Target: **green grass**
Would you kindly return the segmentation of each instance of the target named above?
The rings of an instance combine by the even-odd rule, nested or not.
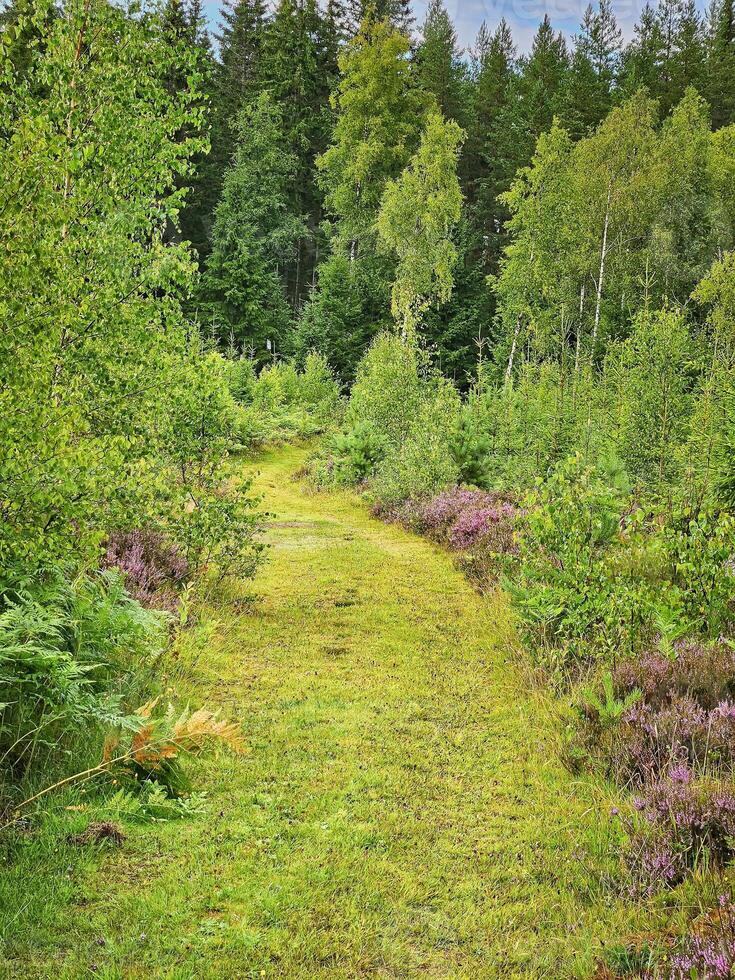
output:
[[[559,720],[541,692],[532,690],[513,652],[513,634],[502,599],[483,599],[470,588],[447,555],[424,541],[370,518],[364,505],[352,495],[312,495],[291,478],[305,452],[291,447],[263,457],[257,484],[274,519],[269,560],[249,589],[253,601],[219,599],[185,646],[174,687],[194,704],[216,706],[242,722],[251,751],[245,758],[223,756],[190,764],[196,789],[209,793],[207,815],[183,821],[127,826],[128,839],[119,849],[82,849],[65,843],[65,833],[86,823],[85,811],[57,809],[40,834],[23,834],[0,873],[1,976],[12,977],[318,978],[403,977],[498,978],[589,976],[603,943],[614,943],[645,922],[641,911],[618,900],[586,869],[616,847],[616,830],[608,818],[609,802],[599,784],[570,776],[558,760]]]

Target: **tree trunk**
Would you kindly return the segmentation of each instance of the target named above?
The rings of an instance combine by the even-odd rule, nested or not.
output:
[[[516,322],[511,350],[505,374],[506,381],[510,380],[512,373],[517,346],[518,337],[520,332],[521,324],[521,316],[519,313]]]
[[[293,308],[295,312],[298,310],[300,285],[301,262],[302,250],[302,240],[300,237],[297,242],[297,250],[295,274],[295,278],[293,302]]]
[[[607,198],[603,232],[603,236],[596,298],[595,315],[592,340],[592,346],[591,357],[594,361],[600,318],[601,300],[603,287],[607,246],[610,211],[611,188],[609,186]]]

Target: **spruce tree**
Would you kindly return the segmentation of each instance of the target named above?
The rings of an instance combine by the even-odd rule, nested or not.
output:
[[[440,109],[445,117],[456,120],[462,123],[466,121],[465,103],[465,73],[457,43],[456,32],[441,0],[431,0],[423,27],[422,40],[416,52],[416,75],[418,83],[424,90],[433,94]]]
[[[333,14],[323,17],[314,0],[280,0],[272,22],[266,28],[263,46],[261,72],[262,82],[281,109],[285,140],[296,157],[296,168],[289,192],[289,206],[294,212],[307,215],[311,235],[298,242],[295,255],[284,271],[292,304],[296,309],[312,282],[314,265],[318,253],[311,238],[318,233],[322,216],[323,196],[316,182],[315,160],[327,147],[330,127],[329,96],[336,79],[337,67],[335,59],[338,47],[337,27]]]
[[[634,28],[634,38],[625,48],[622,54],[619,78],[619,87],[623,96],[630,97],[640,88],[646,88],[653,96],[657,94],[660,84],[659,67],[663,57],[664,44],[659,20],[653,7],[647,2],[641,13],[640,21]]]
[[[267,93],[262,93],[256,102],[241,112],[237,124],[237,149],[224,179],[222,197],[215,212],[211,252],[207,259],[204,286],[207,310],[216,333],[226,343],[232,336],[239,345],[251,348],[258,358],[265,358],[269,339],[280,352],[289,347],[291,322],[281,270],[294,253],[296,241],[305,233],[304,219],[290,210],[289,190],[298,163],[284,135],[282,112]]]
[[[718,128],[735,121],[735,0],[715,0],[710,20],[709,31],[707,42],[706,73],[707,79],[706,94],[712,107],[713,127]]]
[[[613,87],[622,37],[611,7],[610,0],[600,0],[599,10],[595,11],[590,4],[586,9],[580,31],[575,40],[575,47],[566,88],[565,118],[573,135],[580,136],[593,129],[604,117],[611,107]]]
[[[466,147],[462,158],[464,182],[467,199],[467,224],[463,240],[469,250],[468,260],[479,264],[484,275],[494,271],[502,248],[503,228],[508,215],[498,195],[507,190],[517,163],[517,155],[512,144],[513,134],[506,126],[509,120],[510,99],[517,83],[515,72],[516,51],[511,32],[504,19],[489,37],[483,27],[478,35],[474,54],[475,60],[472,110]]]
[[[218,39],[220,60],[214,72],[211,88],[211,152],[203,170],[201,206],[212,215],[220,196],[224,174],[234,154],[236,145],[236,122],[242,109],[255,100],[262,89],[261,74],[261,58],[265,20],[265,0],[224,0],[221,15],[222,20]],[[205,256],[209,246],[205,244],[203,250]]]

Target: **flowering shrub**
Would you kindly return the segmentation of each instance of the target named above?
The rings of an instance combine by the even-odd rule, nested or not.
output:
[[[616,692],[621,693],[637,688],[642,691],[645,699],[651,706],[658,707],[670,703],[673,694],[687,695],[692,698],[703,708],[711,709],[724,700],[735,697],[735,647],[724,641],[707,645],[697,641],[689,640],[676,643],[674,647],[674,656],[670,658],[657,651],[647,651],[638,660],[625,662],[616,671],[614,676]]]
[[[625,855],[625,862],[630,873],[632,893],[650,895],[662,888],[673,887],[683,881],[688,872],[703,865],[712,868],[722,868],[734,857],[733,836],[735,832],[735,798],[729,785],[717,780],[694,778],[687,764],[680,763],[673,765],[666,777],[647,784],[633,802],[645,822],[628,826],[629,842]]]
[[[451,529],[449,537],[451,546],[458,550],[467,550],[492,537],[495,543],[494,551],[505,554],[513,549],[512,521],[517,511],[508,501],[489,507],[468,508],[460,514]]]
[[[649,651],[636,661],[625,662],[614,672],[614,690],[616,698],[623,698],[637,689],[642,695],[622,716],[606,747],[609,753],[610,771],[621,781],[644,782],[657,779],[673,765],[684,763],[709,771],[731,766],[735,758],[735,650],[725,641],[707,645],[692,640],[675,644],[673,659],[657,651]]]
[[[674,851],[683,855],[687,866],[694,867],[706,851],[715,865],[722,866],[733,856],[732,838],[735,833],[735,797],[729,787],[717,781],[693,779],[691,771],[684,763],[671,768],[668,778],[649,784],[633,803],[648,822],[668,834]]]
[[[735,969],[735,906],[728,896],[722,895],[719,901],[719,908],[697,921],[688,935],[684,940],[679,951],[673,956],[667,973],[669,980],[690,980],[694,977],[700,980],[727,980],[732,976]],[[650,973],[647,977],[653,978],[654,974]]]
[[[130,531],[115,531],[108,538],[106,554],[103,559],[103,567],[116,568],[124,575],[127,591],[144,606],[172,609],[176,606],[175,586],[186,578],[189,570],[187,561],[176,546],[166,540],[162,534],[151,530],[137,529]]]

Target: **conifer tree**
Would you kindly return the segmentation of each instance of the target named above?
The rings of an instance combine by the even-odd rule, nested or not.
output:
[[[441,0],[431,0],[423,27],[422,40],[416,52],[416,75],[418,84],[426,91],[434,95],[438,106],[445,117],[462,122],[467,118],[463,106],[465,93],[465,74],[461,60],[461,53],[458,48],[456,32]]]
[[[265,358],[268,339],[281,351],[288,348],[290,340],[290,314],[280,270],[293,254],[297,240],[305,231],[303,219],[289,209],[289,188],[298,163],[285,138],[281,111],[267,93],[262,93],[254,104],[241,112],[237,127],[238,145],[231,165],[224,178],[222,197],[216,209],[212,237],[212,250],[207,259],[204,286],[213,328],[225,343],[232,337],[241,345],[251,348],[258,358]]]
[[[622,53],[618,84],[621,91],[626,97],[630,97],[640,88],[646,88],[654,97],[658,91],[660,83],[659,67],[663,57],[664,45],[660,22],[653,7],[647,2],[641,13],[639,22],[634,29],[634,38],[625,48]]]
[[[596,12],[590,4],[585,10],[580,32],[575,39],[575,47],[567,83],[565,117],[573,135],[580,136],[592,130],[604,117],[611,107],[618,57],[622,41],[622,35],[619,29],[609,0],[600,0],[599,8]]]
[[[710,21],[707,45],[706,70],[707,80],[706,93],[712,107],[713,125],[718,128],[735,121],[735,32],[735,0],[715,0]]]
[[[281,109],[285,141],[297,159],[289,194],[289,208],[296,213],[307,215],[310,234],[297,242],[296,254],[283,271],[292,305],[297,309],[305,292],[311,285],[317,252],[311,238],[318,233],[322,217],[323,195],[316,182],[315,160],[327,148],[331,118],[329,107],[330,92],[336,80],[338,39],[334,11],[322,17],[315,0],[280,0],[273,19],[265,30],[261,68],[261,81]]]
[[[469,206],[469,219],[475,238],[476,260],[481,262],[485,273],[493,270],[502,247],[501,240],[507,213],[498,196],[507,189],[518,162],[518,156],[510,141],[512,137],[511,129],[507,124],[511,116],[510,101],[517,86],[515,75],[516,52],[510,29],[502,19],[492,36],[488,36],[483,26],[477,40],[475,53],[474,96],[465,155],[467,177],[465,182]]]
[[[211,85],[211,151],[202,168],[197,204],[209,217],[200,250],[204,258],[210,248],[208,239],[215,208],[220,197],[224,175],[236,149],[236,124],[241,110],[255,100],[262,89],[261,70],[261,59],[266,12],[264,0],[223,0],[220,32],[217,38],[219,46],[219,63],[214,70]]]

